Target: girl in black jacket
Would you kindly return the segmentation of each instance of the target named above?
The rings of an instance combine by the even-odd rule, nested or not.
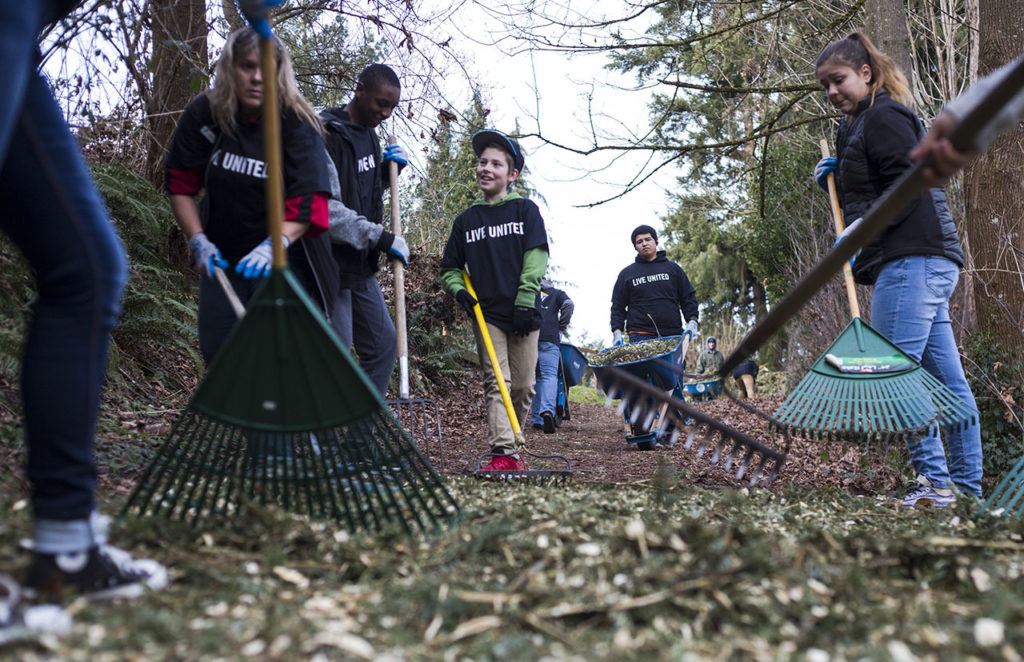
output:
[[[854,271],[858,283],[874,286],[871,324],[971,406],[976,406],[962,367],[949,316],[949,302],[964,262],[959,237],[941,188],[922,193],[903,213],[856,257]],[[908,154],[923,134],[922,122],[909,107],[913,101],[905,78],[891,58],[880,52],[866,35],[856,32],[827,46],[816,62],[816,73],[831,103],[843,113],[836,140],[837,157],[820,161],[814,173],[823,186],[828,173],[834,171],[845,218],[854,219],[844,236],[858,223],[874,201],[912,164]],[[910,444],[911,461],[919,477],[901,503],[906,507],[922,505],[946,506],[954,502],[953,486],[969,494],[981,495],[982,457],[979,424],[948,436],[945,450],[937,432]]]

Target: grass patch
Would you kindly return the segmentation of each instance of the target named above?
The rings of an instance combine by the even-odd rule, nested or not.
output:
[[[594,387],[586,386],[581,384],[570,387],[568,397],[570,403],[604,404],[606,397],[601,391]]]

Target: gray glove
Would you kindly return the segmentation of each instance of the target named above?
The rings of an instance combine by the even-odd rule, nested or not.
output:
[[[613,331],[613,346],[620,346],[624,344],[623,332],[617,329]]]
[[[189,239],[189,245],[195,268],[209,278],[214,278],[215,268],[226,268],[229,264],[222,256],[217,246],[209,241],[204,232],[198,232]]]
[[[691,336],[691,340],[696,339],[699,335],[698,327],[698,323],[696,319],[688,321],[684,330],[685,333],[689,333]]]

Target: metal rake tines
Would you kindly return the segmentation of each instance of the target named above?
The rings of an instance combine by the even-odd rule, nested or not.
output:
[[[371,416],[344,426],[310,431],[268,430],[229,425],[190,411],[178,421],[125,506],[124,511],[183,520],[193,524],[210,517],[224,518],[239,517],[250,504],[271,505],[312,518],[332,519],[351,529],[378,530],[395,524],[410,532],[430,532],[456,521],[460,510],[436,472],[386,409]]]
[[[524,468],[517,470],[484,471],[482,470],[496,455],[490,452],[481,454],[477,458],[475,467],[470,473],[473,477],[484,480],[497,481],[507,481],[511,483],[528,484],[562,484],[568,481],[573,475],[572,465],[569,459],[561,455],[553,454],[540,454],[534,453],[522,447],[517,453]],[[535,462],[542,463],[539,467]]]
[[[446,470],[440,411],[437,404],[434,400],[425,398],[407,398],[403,399],[390,399],[385,401],[400,425],[406,430],[422,452],[435,466],[439,467],[442,473]]]
[[[810,439],[831,439],[843,441],[903,441],[910,437],[919,436],[934,427],[950,430],[962,430],[977,423],[978,413],[953,394],[933,376],[921,367],[907,373],[871,379],[854,377],[838,378],[811,370],[772,415],[772,427]]]
[[[727,472],[732,472],[737,480],[748,479],[751,485],[768,485],[776,478],[784,463],[788,453],[788,441],[785,449],[779,451],[771,448],[750,436],[668,394],[624,370],[612,367],[608,370],[612,387],[618,391],[631,409],[646,409],[667,404],[666,414],[674,427],[673,438],[678,430],[687,428],[687,435],[682,449],[693,451],[698,458],[707,455],[710,463],[721,467]]]
[[[978,512],[977,516],[985,515],[994,516],[1021,517],[1024,513],[1024,457],[1021,457],[995,487]]]

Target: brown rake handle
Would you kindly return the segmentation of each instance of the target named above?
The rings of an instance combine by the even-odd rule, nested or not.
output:
[[[828,173],[827,178],[827,187],[830,198],[832,214],[837,238],[841,235],[845,228],[843,213],[839,202],[837,189],[833,173]],[[857,299],[853,274],[851,265],[847,261],[843,267],[844,279],[851,316],[856,318],[860,316],[859,303]],[[826,139],[821,139],[819,143],[822,157],[826,158],[830,156],[828,143]]]
[[[930,165],[930,161],[918,161],[887,189],[862,218],[862,222],[791,289],[741,341],[727,358],[718,374],[723,378],[761,347],[815,295],[842,267],[859,250],[881,233],[883,229],[925,189],[923,170]],[[958,151],[976,151],[978,134],[1024,85],[1024,58],[957,124],[950,136],[950,141]]]
[[[276,269],[286,268],[287,258],[283,243],[283,189],[280,120],[277,85],[277,64],[273,37],[267,38],[262,37],[259,39],[264,100],[262,108],[262,130],[267,171],[266,188],[266,214],[268,230],[272,240],[273,254],[272,266]]]
[[[410,395],[408,357],[407,318],[405,297],[404,266],[399,258],[391,259],[394,280],[397,348],[400,373],[399,394],[400,399],[408,399]],[[397,179],[399,172],[398,163],[390,160],[389,165],[391,222],[392,233],[397,236],[402,236]],[[394,135],[388,139],[394,144]]]
[[[241,319],[245,316],[246,310],[236,293],[223,269],[215,267],[215,277],[229,302],[237,317]]]

